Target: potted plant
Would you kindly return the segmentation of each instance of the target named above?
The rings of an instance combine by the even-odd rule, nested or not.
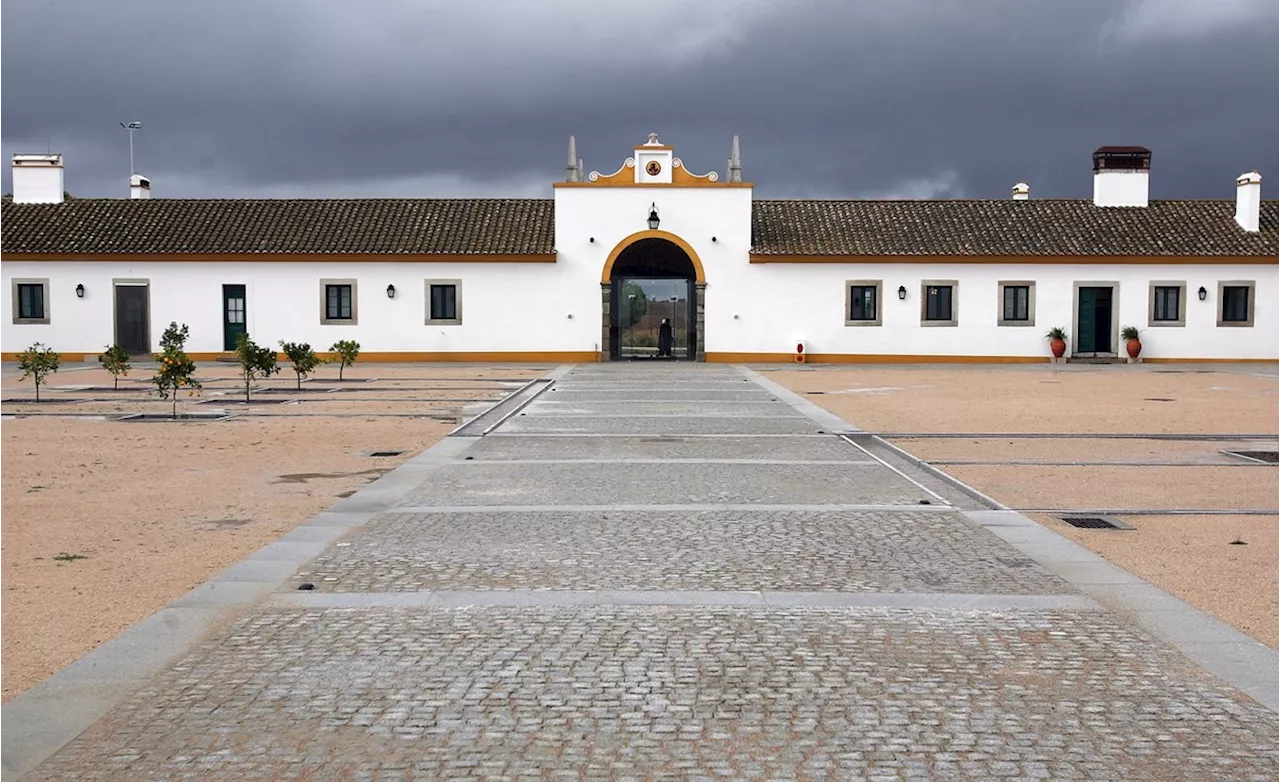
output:
[[[1139,328],[1132,326],[1124,326],[1121,332],[1122,339],[1126,340],[1126,347],[1130,359],[1137,359],[1141,351],[1142,347],[1139,337]]]
[[[1064,328],[1060,327],[1052,327],[1045,336],[1050,342],[1050,347],[1055,359],[1061,359],[1065,353],[1067,345],[1067,334]]]

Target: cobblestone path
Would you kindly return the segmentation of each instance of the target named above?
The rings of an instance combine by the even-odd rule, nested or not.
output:
[[[1018,546],[1042,532],[972,498],[753,374],[732,367],[589,365],[573,368],[522,410],[391,498],[259,601],[197,643],[25,777],[32,780],[851,779],[1276,780],[1276,714],[1099,598],[1108,591],[1151,589],[1132,577],[1088,578],[1088,560],[1047,567]],[[379,497],[377,483],[336,508],[361,509],[362,496]]]

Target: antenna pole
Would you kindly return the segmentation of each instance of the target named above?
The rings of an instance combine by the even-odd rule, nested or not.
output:
[[[134,153],[133,134],[134,130],[131,126],[129,129],[130,159],[131,177],[136,171],[136,167],[134,163]]]

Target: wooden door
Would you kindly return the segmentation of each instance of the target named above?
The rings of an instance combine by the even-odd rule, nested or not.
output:
[[[226,284],[222,286],[223,293],[222,300],[224,343],[224,350],[231,351],[235,349],[238,336],[247,331],[246,320],[247,302],[245,285]]]
[[[130,355],[144,355],[152,352],[149,337],[149,287],[144,284],[116,284],[115,289],[115,321],[116,343],[123,347]]]

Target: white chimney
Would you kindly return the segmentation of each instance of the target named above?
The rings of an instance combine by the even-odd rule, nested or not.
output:
[[[133,174],[130,178],[130,195],[131,199],[148,199],[151,197],[150,188],[150,181],[147,177],[137,174]]]
[[[63,172],[62,154],[13,154],[12,159],[13,203],[61,203],[64,199]]]
[[[1249,173],[1242,174],[1236,181],[1237,188],[1236,195],[1236,209],[1235,220],[1246,232],[1259,232],[1259,216],[1261,196],[1261,177],[1256,170]]]
[[[1029,185],[1023,182],[1019,182],[1012,187],[1012,196],[1013,200],[1025,200],[1029,199],[1030,188]]]
[[[1148,178],[1150,169],[1151,153],[1147,148],[1135,146],[1103,146],[1093,153],[1094,173],[1094,206],[1113,207],[1148,207]]]

